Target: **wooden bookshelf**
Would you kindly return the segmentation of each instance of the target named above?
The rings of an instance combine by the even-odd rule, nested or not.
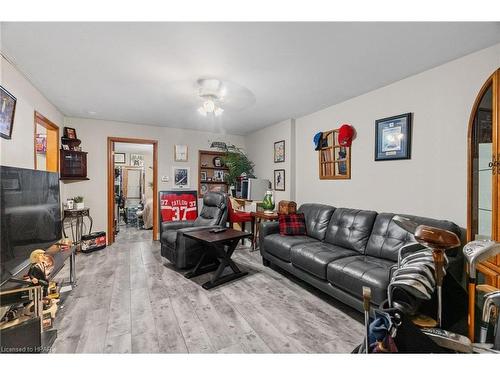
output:
[[[318,152],[319,160],[319,179],[351,179],[351,147],[341,146],[338,141],[338,129],[334,129],[323,133],[323,139],[326,139],[323,145]]]
[[[199,150],[198,175],[198,194],[201,198],[206,192],[213,191],[221,191],[227,193],[228,191],[228,185],[225,181],[225,176],[221,181],[221,176],[227,174],[228,168],[224,166],[217,167],[214,163],[214,158],[225,156],[224,152],[217,151]],[[205,176],[205,180],[201,178]]]

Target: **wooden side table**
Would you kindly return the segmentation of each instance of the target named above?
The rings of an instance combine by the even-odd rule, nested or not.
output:
[[[255,212],[250,213],[254,219],[253,221],[254,225],[252,245],[252,250],[250,251],[255,251],[258,249],[257,240],[258,242],[259,229],[260,223],[263,221],[277,221],[279,215],[275,212],[271,213],[267,213],[263,211],[259,211]]]

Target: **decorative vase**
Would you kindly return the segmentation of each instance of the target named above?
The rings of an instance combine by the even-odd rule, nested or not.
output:
[[[273,213],[274,211],[275,205],[273,196],[272,191],[268,190],[263,200],[262,205],[263,208],[265,213]]]

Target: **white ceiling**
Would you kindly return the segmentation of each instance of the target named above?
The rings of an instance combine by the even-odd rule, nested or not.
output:
[[[95,118],[145,124],[243,134],[288,118],[299,117],[383,86],[475,51],[500,42],[500,23],[112,23],[1,23],[1,50],[66,116]],[[244,106],[230,106],[231,99],[238,103],[240,90],[228,90],[226,112],[219,118],[204,118],[195,111],[200,103],[194,83],[199,77],[212,77],[227,81],[231,87],[239,87],[247,94]]]

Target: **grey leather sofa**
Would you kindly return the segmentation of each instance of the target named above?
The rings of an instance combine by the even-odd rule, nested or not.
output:
[[[194,267],[198,261],[202,253],[202,249],[199,243],[194,240],[186,238],[183,234],[187,232],[203,229],[207,229],[226,226],[228,213],[227,202],[228,198],[226,194],[218,192],[208,192],[203,199],[203,206],[199,215],[196,220],[186,221],[163,222],[160,226],[161,256],[169,260],[176,268],[182,269]]]
[[[260,250],[265,266],[273,264],[289,272],[326,293],[355,308],[362,311],[362,286],[369,286],[372,291],[372,303],[377,306],[386,300],[391,267],[396,264],[399,250],[402,246],[415,241],[412,235],[402,229],[392,220],[395,214],[356,209],[340,208],[319,204],[304,204],[297,210],[305,215],[307,236],[280,236],[278,222],[263,222],[260,228]],[[457,225],[452,222],[402,214],[419,223],[437,227],[451,231],[463,238],[463,233]],[[453,256],[459,257],[461,253],[457,248],[447,253],[452,264]]]

